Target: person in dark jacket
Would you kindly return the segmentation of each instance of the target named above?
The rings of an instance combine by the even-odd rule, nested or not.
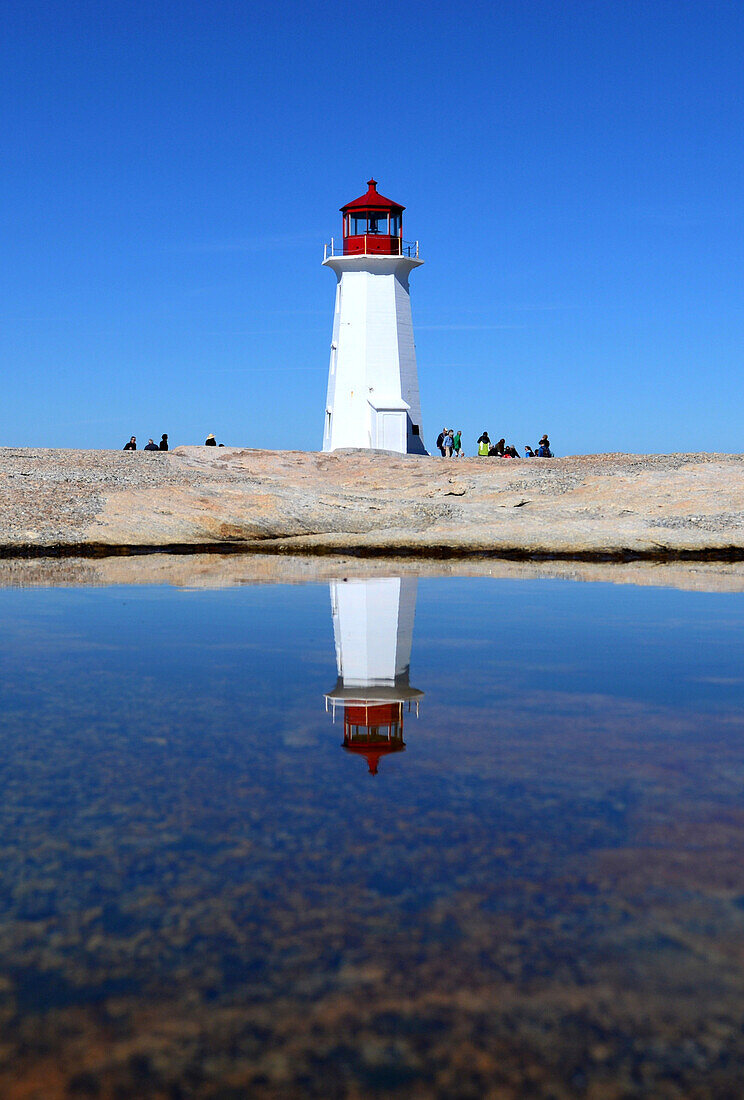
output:
[[[132,436],[127,444],[124,446],[123,450],[128,451],[136,451],[137,449],[136,440],[136,436]]]
[[[164,433],[162,436],[159,446],[159,451],[169,451],[168,439],[168,435]]]
[[[156,451],[154,452],[160,451],[158,447],[154,442],[152,438],[150,438],[144,448],[145,451]]]
[[[217,446],[216,440],[214,434],[210,433],[207,437],[205,441],[205,446]]]
[[[444,439],[447,432],[447,428],[443,428],[436,440],[436,445],[440,452],[443,458],[445,455]]]

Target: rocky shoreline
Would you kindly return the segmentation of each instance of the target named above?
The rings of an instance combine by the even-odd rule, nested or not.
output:
[[[53,587],[93,587],[161,585],[192,589],[237,587],[245,585],[326,583],[331,580],[414,575],[418,577],[485,577],[497,580],[551,580],[675,588],[693,592],[744,592],[744,562],[635,561],[625,562],[538,561],[511,561],[474,555],[446,560],[421,557],[386,557],[368,558],[342,555],[254,554],[249,551],[241,553],[214,553],[110,555],[103,557],[16,557],[0,559],[0,588]]]
[[[424,458],[371,451],[281,452],[233,448],[178,447],[169,453],[0,448],[0,558],[97,557],[160,553],[228,553],[440,559],[494,558],[516,561],[744,561],[744,457],[736,455],[601,455],[529,460]]]

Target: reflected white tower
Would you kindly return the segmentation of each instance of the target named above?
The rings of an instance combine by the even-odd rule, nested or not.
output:
[[[377,774],[380,756],[405,749],[403,730],[403,712],[414,704],[418,715],[418,702],[424,693],[410,686],[409,669],[417,589],[417,577],[407,577],[331,582],[330,588],[338,677],[336,687],[326,695],[326,708],[331,709],[335,720],[337,707],[343,708],[345,749],[366,756],[371,774]]]

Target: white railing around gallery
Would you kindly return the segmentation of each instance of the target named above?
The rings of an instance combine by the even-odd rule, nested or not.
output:
[[[378,256],[397,255],[413,258],[419,258],[419,241],[410,242],[394,237],[385,239],[385,248],[381,248],[382,242],[378,235],[366,235],[338,240],[332,237],[330,243],[324,244],[324,261],[335,256],[366,255]]]

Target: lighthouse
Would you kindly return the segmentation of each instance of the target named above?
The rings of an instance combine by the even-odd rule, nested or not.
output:
[[[377,774],[380,758],[404,750],[403,729],[404,711],[414,705],[417,713],[423,693],[409,685],[409,672],[418,579],[412,576],[331,582],[330,589],[338,678],[335,688],[326,694],[326,708],[331,710],[335,721],[337,707],[343,710],[343,748],[351,754],[365,757],[370,774]]]
[[[337,281],[323,439],[323,451],[345,448],[380,449],[405,453],[425,455],[409,289],[409,273],[420,265],[418,242],[404,242],[402,220],[404,207],[379,194],[375,179],[369,179],[367,193],[342,207],[342,239],[333,239],[325,248],[323,264],[335,273]]]

